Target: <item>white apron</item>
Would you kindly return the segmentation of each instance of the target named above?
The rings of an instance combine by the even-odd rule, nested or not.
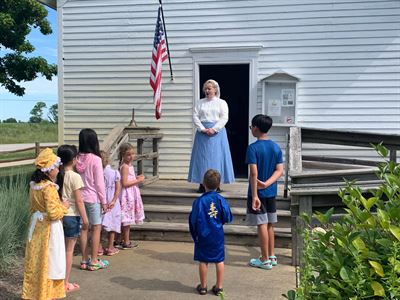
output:
[[[48,272],[48,278],[54,280],[65,279],[66,269],[66,260],[65,245],[63,227],[61,220],[51,221],[50,237],[49,244],[49,256],[48,261],[49,265]]]
[[[63,227],[61,220],[51,221],[50,224],[49,254],[48,261],[48,279],[56,280],[65,279],[66,269],[66,260],[65,245]],[[28,240],[31,241],[35,227],[37,222],[43,222],[44,217],[48,214],[37,211],[32,214],[30,225],[28,232]]]

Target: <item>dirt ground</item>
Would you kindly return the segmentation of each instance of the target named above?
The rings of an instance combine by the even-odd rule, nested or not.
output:
[[[16,265],[11,269],[9,273],[5,274],[0,274],[0,299],[4,300],[8,300],[21,299],[21,290],[23,279],[23,258],[17,261]]]

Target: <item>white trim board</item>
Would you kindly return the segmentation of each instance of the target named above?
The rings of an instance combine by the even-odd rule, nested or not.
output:
[[[193,64],[193,108],[196,100],[200,97],[200,92],[199,88],[200,84],[199,79],[199,65],[208,64],[206,65],[219,64],[249,64],[249,121],[257,112],[257,80],[258,60],[259,52],[263,47],[259,45],[255,45],[251,46],[223,47],[207,47],[189,48],[190,53],[192,54]],[[248,141],[250,142],[254,141],[254,138],[249,131]]]

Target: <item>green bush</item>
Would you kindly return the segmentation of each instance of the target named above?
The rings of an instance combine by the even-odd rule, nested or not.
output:
[[[22,249],[25,242],[28,224],[29,222],[29,211],[28,188],[29,180],[27,176],[22,174],[19,176],[15,176],[11,177],[6,180],[0,180],[0,272],[3,273],[7,272],[12,265],[15,259],[18,259],[18,255]]]
[[[378,178],[383,182],[379,188],[371,191],[372,197],[367,199],[363,196],[362,191],[351,182],[347,182],[345,188],[339,191],[339,195],[347,207],[345,216],[339,221],[330,224],[329,219],[332,214],[333,208],[324,214],[318,213],[313,216],[321,223],[323,228],[313,229],[310,225],[310,217],[304,216],[307,227],[304,231],[304,248],[301,262],[300,275],[300,284],[296,290],[289,291],[285,297],[292,300],[309,299],[315,300],[338,299],[354,300],[363,299],[400,299],[400,176],[400,164],[387,161],[379,166]],[[386,159],[388,152],[381,144],[375,147],[379,154]]]

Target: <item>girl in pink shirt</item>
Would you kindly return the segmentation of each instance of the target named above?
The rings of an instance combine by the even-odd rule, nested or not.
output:
[[[79,153],[77,159],[76,170],[81,175],[84,185],[81,193],[91,228],[91,239],[92,243],[91,252],[91,259],[89,259],[88,250],[88,229],[81,229],[80,242],[82,256],[81,269],[93,271],[108,267],[109,263],[105,260],[98,259],[98,252],[100,241],[102,216],[108,209],[105,194],[105,187],[103,170],[99,147],[99,144],[96,132],[92,129],[82,129],[79,134]]]

